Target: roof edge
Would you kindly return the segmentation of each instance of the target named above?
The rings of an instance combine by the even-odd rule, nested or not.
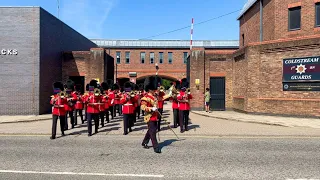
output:
[[[250,0],[252,1],[249,0],[248,1],[244,6],[240,14],[237,19],[238,21],[253,5],[259,0]]]

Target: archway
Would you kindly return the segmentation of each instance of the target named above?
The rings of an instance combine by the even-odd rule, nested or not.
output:
[[[117,82],[120,87],[123,87],[124,83],[130,81],[130,78],[117,78]]]
[[[166,87],[165,88],[165,89],[169,89],[171,87],[170,83],[174,81],[176,81],[179,79],[170,76],[162,75],[158,75],[161,79],[162,77],[162,86]],[[143,84],[146,78],[152,76],[150,75],[144,75],[146,76],[141,76],[136,79],[136,84]]]

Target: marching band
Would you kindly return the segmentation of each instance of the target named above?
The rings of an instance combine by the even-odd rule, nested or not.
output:
[[[88,136],[92,136],[92,120],[94,120],[95,134],[99,131],[99,120],[101,120],[101,126],[104,127],[104,124],[110,122],[109,113],[112,119],[117,116],[116,113],[123,116],[123,124],[124,130],[123,134],[126,135],[131,132],[137,118],[140,118],[141,111],[145,122],[147,124],[148,130],[142,143],[143,148],[149,148],[147,144],[151,138],[155,153],[161,153],[155,134],[161,130],[161,123],[163,119],[163,109],[164,101],[168,100],[172,102],[173,116],[173,128],[180,126],[180,132],[188,131],[188,125],[191,95],[188,82],[186,78],[172,83],[168,94],[165,93],[165,88],[161,85],[162,79],[159,77],[151,76],[146,78],[143,86],[139,86],[131,82],[126,82],[122,88],[111,80],[99,84],[96,80],[92,80],[86,86],[86,91],[83,95],[81,92],[82,86],[74,83],[73,81],[69,80],[64,84],[60,82],[53,83],[53,89],[54,93],[51,97],[52,112],[53,118],[51,139],[56,139],[56,125],[59,118],[62,136],[68,128],[67,116],[69,115],[71,124],[73,129],[77,124],[77,118],[79,115],[82,123],[87,120]],[[85,113],[84,118],[83,116],[83,110]]]

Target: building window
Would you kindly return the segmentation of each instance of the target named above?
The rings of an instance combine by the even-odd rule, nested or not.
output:
[[[301,7],[293,7],[295,8],[290,8],[289,11],[289,31],[295,30],[299,30],[301,27]]]
[[[162,64],[163,62],[163,52],[159,52],[159,63]]]
[[[130,62],[130,52],[126,52],[126,64],[129,64]]]
[[[173,56],[172,58],[172,52],[169,52],[168,55],[168,63],[171,64],[172,64],[173,58],[172,60]]]
[[[152,51],[150,54],[150,64],[154,64],[154,53]]]
[[[116,52],[116,63],[119,64],[120,64],[121,60],[120,62],[121,56],[121,52]]]
[[[187,63],[188,53],[189,52],[185,52],[183,53],[184,57],[183,55],[183,61],[185,65]]]
[[[316,3],[315,8],[316,6],[316,27],[319,27],[320,25],[320,3]]]
[[[140,55],[140,59],[142,64],[146,63],[145,62],[145,52],[141,52]]]

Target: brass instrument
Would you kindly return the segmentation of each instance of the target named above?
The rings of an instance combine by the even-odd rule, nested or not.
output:
[[[61,99],[65,99],[63,98],[68,97],[67,93],[64,91],[62,91],[58,93],[58,95]]]
[[[162,86],[160,86],[159,89],[160,92],[164,92],[165,88]]]
[[[133,98],[134,98],[136,94],[135,95],[135,91],[131,91],[129,94],[130,97]]]
[[[175,98],[176,98],[179,93],[179,92],[175,87],[173,84],[169,89],[169,96]]]
[[[94,91],[94,95],[97,96],[101,95],[101,90],[99,88],[95,88]]]
[[[190,94],[190,88],[187,88],[186,92],[189,94]]]

